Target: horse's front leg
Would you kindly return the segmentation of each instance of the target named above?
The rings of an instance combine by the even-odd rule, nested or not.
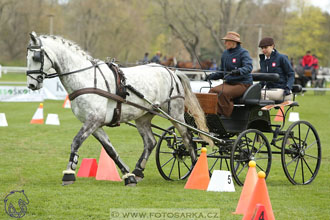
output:
[[[69,162],[67,166],[67,169],[63,171],[63,174],[62,185],[68,185],[74,183],[75,179],[75,171],[77,167],[78,161],[78,150],[82,143],[86,140],[89,135],[93,133],[96,129],[100,127],[102,124],[101,120],[94,116],[90,116],[86,121],[76,136],[75,136],[71,145],[71,152]]]
[[[129,168],[120,158],[118,154],[112,145],[110,141],[108,136],[102,128],[98,128],[93,134],[93,135],[101,144],[104,148],[107,153],[113,160],[122,172],[124,181],[126,186],[136,186],[137,182],[134,175],[135,174],[129,173]]]
[[[144,149],[137,163],[133,172],[135,174],[137,181],[141,181],[144,177],[144,176],[143,172],[146,166],[147,161],[152,151],[156,145],[157,143],[152,132],[151,125],[151,121],[154,116],[149,114],[146,115],[136,120],[136,126],[143,140],[144,145]]]

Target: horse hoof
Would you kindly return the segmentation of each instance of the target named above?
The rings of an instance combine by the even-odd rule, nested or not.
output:
[[[144,175],[142,171],[137,169],[134,169],[132,173],[135,174],[136,180],[138,182],[142,181],[144,177]]]
[[[62,181],[62,186],[73,184],[75,181]]]
[[[126,178],[125,179],[125,186],[129,186],[132,187],[136,186],[137,182],[134,176],[130,176]]]
[[[136,176],[136,178],[135,178],[137,182],[139,182],[143,180],[143,178],[142,177]]]
[[[62,180],[62,186],[67,185],[73,184],[75,182],[76,178],[75,179],[75,174],[64,174]]]

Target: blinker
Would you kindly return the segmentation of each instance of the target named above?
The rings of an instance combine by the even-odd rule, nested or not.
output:
[[[34,53],[32,59],[36,62],[42,62],[42,51],[34,51]]]

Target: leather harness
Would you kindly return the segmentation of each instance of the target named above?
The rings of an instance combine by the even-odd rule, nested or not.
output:
[[[110,92],[108,84],[101,70],[99,69],[106,83],[108,91],[96,88],[96,69],[94,74],[95,78],[94,83],[94,87],[88,88],[83,88],[72,92],[69,96],[70,101],[73,101],[77,97],[81,95],[88,94],[96,94],[101,96],[107,98],[111,99],[117,102],[117,105],[114,111],[113,117],[110,123],[105,125],[111,127],[119,126],[120,124],[121,109],[122,103],[130,105],[148,112],[152,114],[157,115],[161,117],[166,118],[165,116],[161,114],[156,110],[147,108],[141,105],[126,100],[126,96],[130,94],[126,91],[129,90],[139,97],[143,99],[144,95],[139,92],[133,87],[130,85],[126,85],[126,79],[122,70],[118,68],[117,64],[111,62],[107,64],[112,71],[113,72],[116,84],[116,94]],[[171,85],[171,89],[170,91],[169,98],[162,103],[153,107],[156,108],[165,103],[177,98],[184,98],[182,95],[172,96],[171,95],[173,91],[173,85]],[[169,70],[169,72],[171,75],[172,79],[174,78]],[[176,83],[177,88],[179,92],[177,81]],[[170,106],[169,109],[170,111]]]

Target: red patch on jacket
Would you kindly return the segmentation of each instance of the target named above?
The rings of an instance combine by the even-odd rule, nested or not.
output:
[[[272,67],[276,67],[276,63],[274,61],[272,64]]]
[[[232,63],[236,63],[236,58],[233,58],[232,61]]]

